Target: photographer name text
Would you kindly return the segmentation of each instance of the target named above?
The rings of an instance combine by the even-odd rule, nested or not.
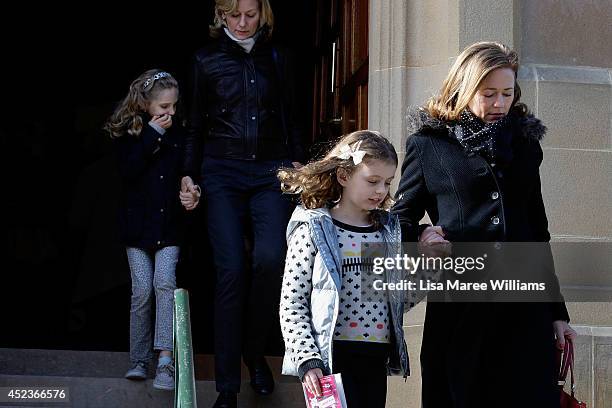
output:
[[[373,288],[376,290],[399,290],[403,291],[407,290],[412,291],[416,290],[431,291],[485,291],[489,290],[498,291],[546,291],[546,284],[542,282],[525,282],[518,280],[490,280],[487,282],[465,282],[458,280],[447,280],[443,282],[438,282],[427,280],[412,281],[406,280],[402,280],[398,282],[385,282],[379,279],[373,281]]]

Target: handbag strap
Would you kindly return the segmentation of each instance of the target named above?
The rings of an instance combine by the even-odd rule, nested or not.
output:
[[[559,377],[559,381],[565,382],[568,373],[569,367],[569,342],[567,341],[566,340],[563,351],[559,352],[559,353],[562,357],[561,359]]]
[[[567,341],[565,342],[570,344],[570,358],[569,356],[570,362],[569,362],[571,381],[571,396],[574,397],[575,390],[574,371],[574,350],[573,345],[570,340],[565,340]]]
[[[561,387],[564,385],[567,377],[568,371],[570,372],[571,389],[571,393],[572,397],[574,396],[575,388],[574,372],[573,368],[574,358],[574,350],[572,341],[570,339],[566,339],[562,357],[560,365],[560,370],[558,380]]]

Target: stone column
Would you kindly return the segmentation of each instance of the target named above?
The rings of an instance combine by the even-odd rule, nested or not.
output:
[[[380,130],[394,142],[399,150],[403,150],[403,141],[405,137],[405,115],[408,107],[422,104],[431,95],[435,92],[448,68],[449,58],[455,54],[458,30],[457,15],[459,11],[456,1],[444,0],[423,1],[419,0],[370,0],[369,87],[369,128]]]

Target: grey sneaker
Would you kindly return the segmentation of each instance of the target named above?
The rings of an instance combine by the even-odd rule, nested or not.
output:
[[[126,372],[125,377],[126,378],[132,380],[145,380],[147,377],[147,364],[142,362],[138,362],[131,368]]]
[[[153,383],[153,387],[160,390],[175,390],[175,380],[174,367],[172,363],[171,364],[167,364],[157,367],[156,371],[156,375]]]

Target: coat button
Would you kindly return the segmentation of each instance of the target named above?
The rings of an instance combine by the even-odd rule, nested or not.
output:
[[[498,225],[500,221],[499,217],[495,216],[491,218],[493,225]]]
[[[157,245],[161,245],[161,241],[157,241]]]
[[[161,142],[161,137],[158,137],[157,140],[160,144]]]
[[[160,177],[160,180],[163,180],[164,178],[164,177],[162,174]]]
[[[500,250],[502,248],[502,244],[500,242],[496,242],[494,243],[494,247],[496,250]]]
[[[161,208],[160,211],[162,214],[164,212],[164,208]]]
[[[225,113],[226,111],[225,107],[224,109],[223,107],[221,110],[222,113]]]
[[[251,119],[254,120],[257,118],[254,116],[252,116]]]
[[[255,80],[253,79],[250,80],[251,83],[255,83]]]
[[[494,201],[495,200],[499,198],[499,193],[496,191],[491,193],[491,197]]]

